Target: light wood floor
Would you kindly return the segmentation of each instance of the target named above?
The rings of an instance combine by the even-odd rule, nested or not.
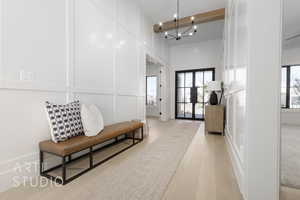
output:
[[[280,200],[299,200],[300,198],[300,191],[299,189],[291,188],[283,186],[281,188]]]
[[[201,127],[189,147],[178,167],[165,192],[163,199],[166,200],[242,200],[232,169],[223,136],[217,135],[204,135],[203,127]],[[62,188],[15,188],[0,195],[0,199],[26,199],[30,200],[34,197],[44,197],[48,195],[49,199],[54,196],[61,197],[62,194],[65,194],[68,187],[77,192],[73,199],[89,199],[85,197],[94,191],[87,191],[83,187],[83,183],[89,182],[92,176],[96,176],[97,173],[103,173],[109,167],[117,164],[123,160],[128,158],[132,153],[154,142],[159,139],[161,134],[163,134],[167,131],[171,131],[170,126],[174,126],[174,124],[185,126],[187,130],[196,130],[200,123],[198,122],[173,121],[169,122],[159,122],[151,118],[150,123],[150,133],[143,143],[113,159],[112,161],[100,166],[79,179]],[[110,153],[113,149],[113,148],[110,149]],[[88,198],[91,199],[98,199],[96,198]]]
[[[242,199],[232,168],[226,148],[224,139],[225,138],[219,135],[203,135],[203,127],[195,137],[174,176],[164,196],[164,200],[181,200],[185,199],[192,200],[242,200]]]

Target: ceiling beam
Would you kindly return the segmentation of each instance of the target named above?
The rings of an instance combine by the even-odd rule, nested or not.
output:
[[[213,21],[220,20],[225,18],[225,8],[221,8],[216,10],[210,11],[203,13],[201,13],[194,15],[194,24],[199,24]],[[176,28],[176,26],[173,20],[171,21],[163,22],[163,26],[160,28],[159,24],[155,24],[153,27],[154,32],[157,33],[158,33],[174,29]],[[179,19],[179,26],[180,28],[184,27],[191,26],[191,16],[187,16],[189,17],[186,17]]]

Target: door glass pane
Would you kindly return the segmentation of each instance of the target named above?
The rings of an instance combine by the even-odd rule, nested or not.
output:
[[[191,91],[190,93],[191,89],[189,88],[185,88],[185,102],[189,102],[187,103],[191,102]]]
[[[291,68],[291,72],[290,93],[290,108],[300,108],[300,66],[294,66],[292,67]]]
[[[203,114],[204,109],[203,108],[203,104],[198,103],[196,104],[195,105],[195,118],[200,119],[204,117],[203,115],[204,113]]]
[[[184,87],[184,73],[178,73],[177,76],[177,87]]]
[[[213,72],[211,71],[205,71],[204,74],[204,83],[206,86],[209,82],[213,81]]]
[[[185,106],[185,117],[188,118],[192,118],[192,109],[193,111],[192,107],[194,107],[192,105],[194,104],[190,103],[186,103]]]
[[[177,103],[177,117],[182,118],[184,117],[184,103]]]
[[[193,87],[193,73],[189,72],[190,73],[185,73],[185,87]]]
[[[199,87],[201,88],[197,88],[197,100],[199,103],[203,103],[203,87]]]
[[[209,82],[213,81],[213,72],[211,71],[205,71],[204,74],[204,86],[205,84],[204,89],[204,102],[207,103],[209,99],[210,94],[211,93],[207,91],[207,86]]]
[[[195,77],[196,81],[195,79],[195,85],[196,87],[200,87],[203,86],[203,72],[196,72]]]
[[[204,103],[208,103],[210,95],[210,92],[206,91],[204,91]]]
[[[286,103],[286,98],[287,94],[286,93],[287,89],[286,91],[287,87],[286,89],[287,85],[287,68],[285,67],[283,68],[282,69],[282,77],[281,81],[282,79],[281,86],[281,107],[286,107],[287,101]]]
[[[184,102],[184,88],[177,88],[177,102]]]

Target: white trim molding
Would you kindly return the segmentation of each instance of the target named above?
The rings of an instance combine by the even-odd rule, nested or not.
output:
[[[244,194],[244,190],[242,182],[243,182],[244,177],[244,173],[243,164],[240,158],[239,152],[236,148],[232,142],[232,141],[227,135],[227,131],[225,131],[225,139],[227,147],[228,152],[232,163],[235,176],[237,178],[237,182],[239,186],[240,191],[242,195]]]
[[[280,186],[280,123],[281,105],[280,101],[281,91],[281,73],[282,25],[282,0],[264,0],[264,3],[260,0],[247,0],[247,27],[249,39],[248,57],[246,105],[246,129],[247,131],[245,141],[245,196],[246,200],[267,200],[265,199],[279,200]]]

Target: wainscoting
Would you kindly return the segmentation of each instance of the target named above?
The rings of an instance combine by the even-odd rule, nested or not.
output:
[[[28,167],[28,163],[38,163],[38,142],[49,138],[48,126],[43,107],[46,100],[58,103],[65,103],[78,99],[86,103],[94,103],[100,108],[104,116],[105,125],[121,121],[135,119],[145,120],[145,79],[146,54],[150,55],[166,65],[168,48],[164,41],[152,32],[152,22],[145,17],[136,1],[110,0],[41,0],[1,0],[0,5],[0,91],[1,129],[2,135],[5,140],[0,146],[1,155],[0,162],[0,192],[5,190],[12,186],[13,176],[23,174],[27,176],[34,176],[38,174],[34,167]]]

